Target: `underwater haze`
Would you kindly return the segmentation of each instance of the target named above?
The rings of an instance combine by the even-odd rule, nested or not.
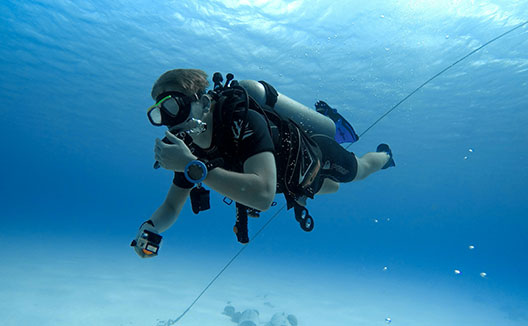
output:
[[[151,126],[146,116],[152,84],[161,73],[173,68],[198,68],[208,72],[234,73],[236,79],[266,80],[284,94],[310,107],[322,99],[340,111],[362,137],[348,149],[360,156],[384,142],[391,146],[397,167],[378,172],[363,181],[344,184],[336,194],[318,196],[307,203],[316,225],[312,232],[303,232],[278,194],[277,205],[249,223],[251,242],[176,325],[238,325],[223,311],[227,305],[239,312],[258,310],[255,326],[472,326],[528,326],[528,206],[526,186],[528,182],[528,25],[523,25],[491,43],[435,78],[371,128],[373,123],[423,83],[474,50],[528,20],[528,0],[280,1],[276,0],[138,1],[3,0],[0,4],[0,142],[2,150],[0,192],[3,255],[0,270],[0,324],[6,326],[171,325],[241,248],[233,232],[235,207],[224,204],[219,194],[211,194],[211,210],[194,215],[188,202],[176,224],[165,233],[159,257],[141,260],[129,245],[139,227],[163,201],[172,182],[171,171],[153,169],[155,139],[164,136],[164,129]],[[256,239],[251,237],[277,214]]]

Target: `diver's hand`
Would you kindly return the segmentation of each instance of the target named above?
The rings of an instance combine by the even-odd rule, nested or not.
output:
[[[167,144],[160,140],[161,139],[156,139],[155,148],[154,147],[155,156],[155,160],[158,161],[163,168],[177,172],[183,172],[187,164],[191,161],[198,158],[192,154],[190,150],[184,142],[169,131],[166,131],[166,137],[173,144]]]

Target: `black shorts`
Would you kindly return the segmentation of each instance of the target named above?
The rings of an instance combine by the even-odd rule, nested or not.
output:
[[[353,152],[349,152],[339,144],[331,137],[324,135],[312,135],[311,138],[317,143],[321,150],[322,154],[320,177],[321,186],[324,178],[328,178],[340,183],[344,183],[352,181],[357,176],[357,160]]]

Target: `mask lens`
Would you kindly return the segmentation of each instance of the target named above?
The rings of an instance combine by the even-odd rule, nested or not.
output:
[[[162,105],[165,110],[174,116],[177,116],[180,110],[180,109],[179,105],[175,99],[171,97],[160,104]]]
[[[159,107],[155,107],[150,110],[149,109],[148,115],[149,119],[153,125],[161,125],[162,121],[160,109]]]

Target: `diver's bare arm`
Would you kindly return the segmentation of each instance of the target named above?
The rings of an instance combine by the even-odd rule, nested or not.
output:
[[[244,162],[244,173],[231,172],[221,168],[212,169],[203,182],[216,191],[226,196],[235,201],[250,207],[263,211],[268,209],[273,201],[276,189],[276,171],[274,155],[270,152],[264,152],[253,155]]]
[[[172,226],[176,221],[185,202],[189,196],[191,189],[186,189],[178,187],[172,184],[165,200],[162,204],[153,214],[150,218],[158,231],[162,232],[166,230]]]

